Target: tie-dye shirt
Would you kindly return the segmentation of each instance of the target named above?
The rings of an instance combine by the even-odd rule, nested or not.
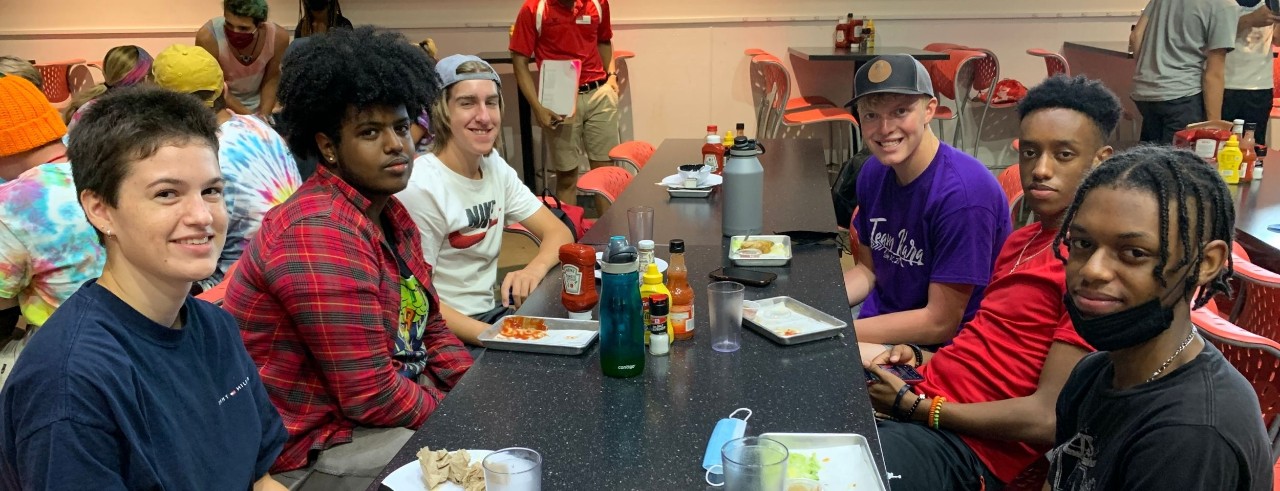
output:
[[[293,156],[282,137],[263,121],[253,116],[234,115],[219,127],[219,161],[225,184],[224,198],[228,210],[229,222],[226,242],[214,275],[198,283],[205,291],[220,282],[228,268],[239,259],[258,230],[264,215],[271,208],[283,202],[297,190],[302,182]]]
[[[23,316],[33,325],[42,325],[59,305],[79,289],[84,282],[100,276],[105,260],[105,254],[77,199],[70,164],[64,162],[44,164],[26,171],[16,179],[0,185],[0,298],[17,298]]]

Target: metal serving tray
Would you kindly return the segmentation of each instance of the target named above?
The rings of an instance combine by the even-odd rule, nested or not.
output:
[[[860,434],[811,433],[766,433],[759,436],[772,439],[787,447],[790,455],[814,456],[819,463],[818,479],[823,490],[887,491],[882,476],[874,463],[868,441]]]
[[[843,328],[847,328],[847,323],[804,303],[787,296],[780,296],[753,301],[757,306],[757,310],[753,313],[744,308],[743,321],[747,326],[777,343],[784,345],[792,345],[837,336]],[[784,317],[779,309],[784,309],[790,313]]]
[[[792,259],[792,246],[790,236],[782,235],[750,235],[751,240],[768,240],[776,243],[769,254],[753,257],[745,257],[739,253],[740,246],[747,236],[734,236],[730,238],[730,246],[729,259],[737,266],[752,266],[773,267],[786,265]]]
[[[585,352],[599,335],[599,322],[595,320],[581,320],[528,316],[510,316],[527,318],[540,319],[544,322],[548,330],[548,336],[537,340],[508,339],[500,336],[502,322],[500,321],[483,332],[479,337],[485,348],[502,350],[564,355],[579,355]]]

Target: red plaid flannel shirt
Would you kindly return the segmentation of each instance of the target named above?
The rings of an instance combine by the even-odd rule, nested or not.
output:
[[[432,383],[425,387],[397,373],[401,364],[391,358],[402,305],[397,261],[382,244],[382,228],[362,213],[370,201],[322,166],[289,200],[267,213],[255,238],[246,251],[226,292],[224,307],[237,319],[247,350],[259,368],[260,376],[290,435],[271,472],[281,472],[308,466],[309,452],[349,442],[354,426],[418,428],[472,364],[472,359],[459,339],[448,330],[439,309],[439,300],[430,280],[431,268],[423,260],[418,230],[403,206],[392,197],[385,210],[397,232],[398,252],[429,294],[430,312],[423,342],[429,361],[424,374]]]

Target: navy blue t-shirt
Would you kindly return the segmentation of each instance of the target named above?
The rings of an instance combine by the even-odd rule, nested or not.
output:
[[[265,474],[279,453],[287,436],[279,415],[266,394],[255,367],[243,345],[233,318],[217,307],[189,296],[182,307],[183,328],[174,330],[150,320],[94,281],[87,282],[33,335],[0,394],[0,489],[95,489],[245,490]]]

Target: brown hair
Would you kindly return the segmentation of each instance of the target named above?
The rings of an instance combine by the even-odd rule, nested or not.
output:
[[[142,48],[134,45],[116,46],[109,50],[104,57],[102,67],[104,82],[78,91],[72,96],[70,104],[64,111],[63,116],[64,122],[69,122],[76,111],[87,103],[101,96],[132,72],[141,58],[140,52]],[[148,73],[146,79],[150,80],[152,76]]]
[[[0,73],[21,77],[29,81],[39,89],[43,90],[43,79],[36,67],[26,60],[12,56],[0,56]]]
[[[453,86],[449,86],[441,97],[437,98],[430,108],[430,129],[434,138],[432,145],[432,152],[440,150],[451,141],[452,133],[449,127],[451,117],[448,107],[449,99]],[[491,68],[480,62],[472,61],[467,61],[458,66],[456,74],[474,73],[495,73]],[[504,107],[502,93],[499,86],[498,96],[500,113]],[[501,132],[499,130],[499,140],[495,142],[495,146],[499,145]]]

